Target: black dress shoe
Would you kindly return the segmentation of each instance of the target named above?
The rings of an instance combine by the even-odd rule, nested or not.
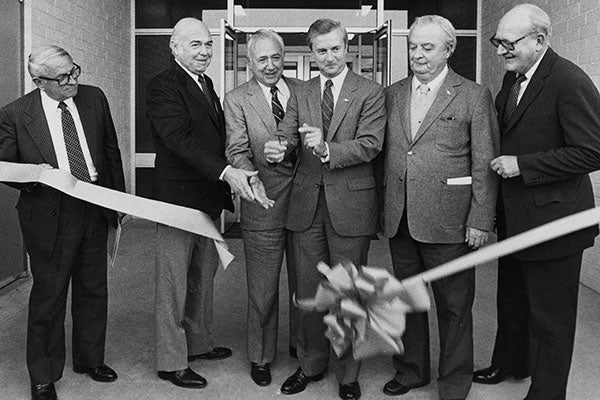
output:
[[[251,363],[251,377],[256,384],[260,386],[268,386],[271,382],[271,374],[269,364],[261,364]]]
[[[324,376],[324,372],[312,376],[308,376],[303,372],[302,368],[298,368],[296,372],[288,378],[286,380],[283,384],[281,388],[281,392],[285,394],[295,394],[304,391],[306,387],[309,382],[313,382],[320,381]]]
[[[57,400],[57,396],[53,382],[48,384],[43,384],[31,385],[32,400]]]
[[[358,400],[361,396],[361,391],[359,383],[357,381],[347,384],[339,384],[339,398],[346,400]]]
[[[189,362],[193,361],[197,359],[211,360],[215,360],[224,359],[230,357],[232,353],[231,349],[224,347],[214,347],[211,351],[204,353],[196,355],[191,355],[187,357]]]
[[[527,373],[518,374],[507,371],[505,369],[492,365],[490,367],[475,371],[473,375],[473,382],[484,384],[496,384],[501,382],[505,380],[510,377],[514,377],[516,379],[523,379],[529,376]]]
[[[206,379],[193,371],[189,368],[183,370],[171,371],[158,371],[158,377],[164,380],[167,380],[174,384],[174,385],[186,388],[204,388],[207,384]]]
[[[289,355],[293,358],[297,359],[297,351],[296,347],[292,346],[289,346]]]
[[[425,386],[429,383],[427,382],[420,384],[408,386],[402,384],[395,379],[388,381],[384,386],[383,391],[386,395],[393,396],[401,395],[408,393],[412,389],[421,387]]]
[[[116,372],[111,368],[104,364],[94,367],[87,367],[75,364],[74,363],[73,368],[73,372],[80,374],[86,374],[90,376],[94,381],[103,382],[111,382],[115,381],[118,377]]]

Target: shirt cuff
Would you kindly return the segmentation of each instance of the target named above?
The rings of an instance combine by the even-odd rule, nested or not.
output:
[[[231,165],[227,165],[223,170],[219,176],[219,180],[223,181],[223,178],[226,172],[229,168],[232,168]]]

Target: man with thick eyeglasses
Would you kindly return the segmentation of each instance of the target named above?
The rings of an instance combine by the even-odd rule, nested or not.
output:
[[[500,156],[491,161],[491,169],[502,178],[497,210],[497,227],[499,240],[510,237],[556,219],[594,207],[594,197],[588,173],[600,169],[600,96],[593,82],[580,68],[556,54],[549,46],[550,18],[541,8],[530,4],[522,4],[514,8],[501,18],[492,42],[503,61],[506,72],[501,90],[495,100],[502,135]],[[478,383],[495,384],[509,377],[522,378],[531,375],[531,383],[526,400],[565,400],[575,333],[579,280],[583,250],[593,245],[599,227],[594,226],[519,252],[499,260],[497,305],[498,328],[491,366],[474,373],[473,380]]]
[[[31,381],[32,400],[51,400],[57,398],[54,383],[61,378],[65,362],[65,340],[64,323],[68,290],[70,283],[72,288],[72,355],[74,372],[89,375],[94,381],[111,382],[117,379],[117,373],[104,363],[107,316],[107,226],[117,226],[117,213],[69,196],[49,187],[38,184],[18,184],[13,186],[21,190],[17,208],[25,245],[29,255],[33,284],[30,296],[27,338],[27,365]],[[6,106],[0,110],[0,160],[18,163],[37,164],[66,170],[79,180],[122,191],[126,189],[117,137],[106,97],[99,88],[77,83],[81,70],[63,48],[48,45],[35,51],[29,56],[28,69],[37,89]]]

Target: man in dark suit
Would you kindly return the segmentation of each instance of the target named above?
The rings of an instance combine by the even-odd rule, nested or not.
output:
[[[594,207],[594,198],[588,173],[600,168],[600,96],[594,84],[580,68],[559,56],[548,46],[549,16],[538,7],[528,3],[515,7],[503,16],[491,41],[503,59],[506,72],[496,104],[502,134],[501,155],[491,162],[491,168],[502,177],[497,219],[499,240],[510,237],[556,219]],[[500,260],[498,276],[498,331],[491,367],[475,372],[473,381],[483,383],[497,383],[510,376],[521,378],[531,374],[531,385],[526,400],[554,400],[565,399],[575,333],[579,280],[583,250],[593,245],[599,229],[595,226],[519,252]]]
[[[170,47],[175,59],[171,67],[153,78],[148,84],[146,104],[156,150],[153,195],[156,200],[200,210],[208,214],[216,223],[223,208],[233,210],[229,188],[246,200],[253,201],[254,196],[247,180],[257,173],[230,167],[225,159],[225,125],[221,106],[210,79],[204,73],[211,61],[213,44],[210,32],[202,22],[194,18],[184,18],[175,25],[170,42]],[[188,362],[197,359],[221,359],[231,356],[231,349],[214,346],[212,336],[213,280],[219,262],[214,241],[207,238],[158,223],[157,229],[156,285],[155,300],[157,376],[179,386],[197,388],[206,387],[206,380],[188,367]]]
[[[64,321],[69,283],[72,282],[73,358],[73,370],[77,373],[85,373],[97,381],[110,382],[117,379],[116,372],[104,364],[107,312],[107,259],[106,254],[108,224],[117,225],[117,213],[69,196],[49,187],[38,184],[15,185],[21,192],[17,205],[22,232],[30,260],[33,284],[30,296],[27,338],[27,364],[31,381],[32,396],[34,400],[57,399],[54,383],[61,378],[65,361]],[[115,130],[106,97],[98,87],[77,84],[81,71],[64,49],[54,46],[45,46],[33,52],[29,57],[28,70],[38,88],[0,110],[0,160],[19,163],[42,164],[50,168],[64,169],[80,180],[121,191],[125,190],[122,163]]]
[[[382,188],[383,211],[382,215],[384,234],[388,237],[395,276],[401,280],[463,255],[485,243],[493,225],[498,179],[488,167],[490,161],[499,154],[499,133],[490,91],[458,75],[446,65],[456,46],[456,35],[452,24],[442,16],[430,15],[417,18],[409,30],[409,60],[413,75],[394,84],[386,90],[387,124],[384,148],[381,154],[382,172],[379,182]],[[440,344],[438,388],[440,399],[465,399],[471,387],[471,372],[473,367],[472,306],[475,288],[475,275],[472,269],[431,283],[436,303]],[[429,330],[427,313],[408,314],[403,338],[405,353],[392,357],[396,376],[385,384],[383,391],[389,395],[400,395],[430,382]]]
[[[294,178],[286,228],[292,231],[292,243],[295,261],[298,298],[314,297],[319,283],[323,277],[315,267],[320,260],[332,265],[348,260],[358,266],[366,264],[371,235],[378,231],[378,215],[373,160],[382,148],[385,125],[385,112],[383,91],[381,86],[350,71],[346,65],[347,31],[336,21],[324,19],[313,22],[308,31],[308,44],[321,74],[297,89],[290,99],[287,112],[276,133],[286,141],[271,140],[265,144],[265,155],[270,162],[281,162],[296,146],[299,151],[298,165]],[[284,382],[281,390],[285,395],[303,391],[309,382],[321,380],[328,365],[330,350],[321,313],[299,311],[297,347],[300,368]],[[358,399],[361,395],[358,379],[360,365],[349,352],[333,362],[339,386],[339,394],[342,399]]]
[[[290,294],[294,292],[295,275],[290,254],[291,241],[287,239],[289,233],[285,226],[292,184],[294,160],[289,158],[277,164],[269,164],[262,154],[265,142],[274,138],[277,127],[283,118],[290,94],[302,81],[283,77],[284,57],[284,45],[282,37],[270,30],[258,30],[247,41],[249,67],[254,75],[250,80],[227,94],[224,105],[227,136],[227,158],[233,166],[250,171],[258,171],[259,175],[253,178],[253,191],[259,195],[260,202],[241,201],[241,225],[245,256],[248,293],[248,313],[247,318],[248,340],[248,357],[251,363],[251,377],[259,386],[266,386],[271,382],[270,365],[274,360],[277,352],[279,295],[279,279],[284,250],[286,254]],[[290,303],[290,346],[295,347],[295,307]]]

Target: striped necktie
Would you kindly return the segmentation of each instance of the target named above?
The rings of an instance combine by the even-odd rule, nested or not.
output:
[[[277,127],[282,120],[284,116],[284,111],[282,105],[279,100],[277,95],[278,89],[276,86],[272,86],[270,90],[271,94],[271,105],[272,111]]]
[[[198,80],[201,86],[202,91],[206,99],[210,105],[216,109],[216,107],[212,94],[212,92],[209,87],[204,76],[205,75],[198,75]]]
[[[90,176],[79,139],[75,124],[72,116],[65,103],[61,101],[58,106],[61,110],[61,120],[65,144],[67,152],[67,156],[71,173],[74,177],[82,181],[91,182]]]
[[[326,137],[329,127],[332,117],[334,108],[334,104],[332,90],[331,88],[333,84],[331,80],[327,80],[325,84],[325,89],[323,93],[321,104],[322,117],[323,123],[323,133]]]

